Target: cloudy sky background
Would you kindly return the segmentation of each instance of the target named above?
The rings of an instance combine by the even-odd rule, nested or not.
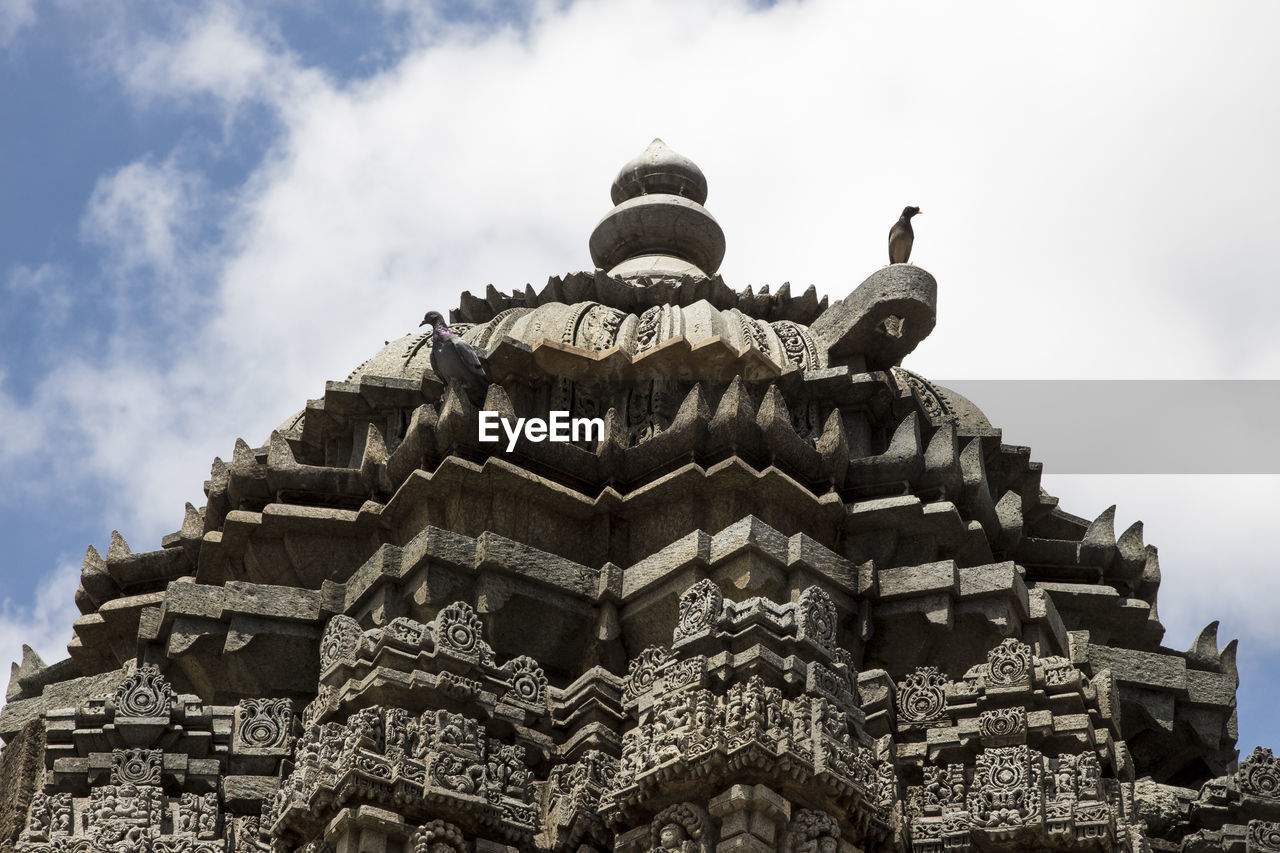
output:
[[[829,0],[767,4],[714,0],[582,0],[571,2],[192,3],[5,0],[0,14],[0,420],[0,660],[16,659],[25,640],[51,661],[65,656],[80,561],[89,542],[105,552],[112,528],[143,551],[180,526],[184,500],[199,504],[212,457],[229,458],[237,435],[257,446],[273,427],[422,316],[490,283],[506,290],[591,265],[585,246],[618,168],[657,135],[702,166],[729,246],[722,272],[729,285],[810,285],[837,300],[885,262],[885,233],[904,203],[921,205],[914,259],[939,279],[939,326],[906,365],[938,379],[1279,379],[1280,243],[1278,4],[1270,3],[872,3]],[[1220,639],[1241,638],[1240,748],[1280,741],[1269,707],[1278,698],[1280,576],[1272,531],[1277,476],[1062,475],[1037,447],[1037,426],[987,406],[1009,443],[1030,444],[1063,508],[1089,519],[1116,502],[1118,532],[1140,517],[1161,553],[1166,644],[1184,649],[1207,621],[1222,619]],[[1185,393],[1148,408],[1153,430],[1172,430],[1199,402]],[[1126,419],[1104,408],[1074,423],[1103,435]],[[1211,432],[1186,436],[1186,453],[1213,457],[1223,442]],[[1260,419],[1244,397],[1222,421]]]

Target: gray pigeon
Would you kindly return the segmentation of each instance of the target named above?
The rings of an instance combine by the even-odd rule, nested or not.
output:
[[[420,326],[431,325],[433,329],[430,362],[433,373],[447,386],[451,380],[460,384],[472,403],[478,407],[483,405],[488,387],[491,384],[475,351],[462,337],[451,332],[440,312],[430,311],[425,316]]]
[[[910,219],[921,212],[919,208],[914,206],[907,206],[903,211],[899,219],[892,228],[889,235],[889,255],[891,264],[906,263],[910,256],[914,239],[914,235]]]

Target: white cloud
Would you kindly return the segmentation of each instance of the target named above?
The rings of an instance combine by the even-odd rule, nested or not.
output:
[[[323,74],[301,67],[296,57],[276,34],[270,20],[238,2],[213,2],[184,22],[175,33],[159,35],[113,32],[109,62],[133,96],[143,103],[208,98],[220,105],[232,119],[241,109],[256,102],[283,110],[321,85]]]
[[[0,466],[10,466],[39,447],[41,440],[40,428],[41,424],[41,413],[34,411],[15,397],[5,389],[8,370],[0,363],[0,420],[5,426],[0,431]]]
[[[6,0],[0,7],[0,49],[9,48],[15,43],[18,35],[24,30],[34,25],[37,19],[35,0]]]
[[[55,327],[64,324],[73,308],[74,296],[71,288],[67,270],[58,264],[46,263],[34,267],[23,264],[16,264],[10,270],[7,285],[11,298],[29,300],[37,309],[36,319],[42,327]]]
[[[184,250],[184,235],[193,230],[190,220],[206,187],[199,174],[180,169],[170,160],[158,165],[143,161],[128,164],[111,175],[99,180],[87,204],[82,223],[82,233],[85,238],[101,246],[106,254],[106,265],[126,275],[145,270],[154,274],[172,276],[186,272],[178,267],[179,260],[186,265],[190,260]]]
[[[80,580],[80,565],[69,561],[63,561],[39,583],[31,606],[18,606],[7,598],[0,602],[0,662],[20,662],[23,656],[22,649],[24,644],[31,646],[47,664],[66,658],[66,646],[72,637],[72,623],[80,615],[74,604],[74,593]],[[9,671],[4,671],[4,683],[8,685]]]

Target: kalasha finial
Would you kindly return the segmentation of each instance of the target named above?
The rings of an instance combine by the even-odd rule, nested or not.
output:
[[[589,246],[593,262],[617,278],[664,276],[701,278],[715,273],[723,259],[725,248],[724,233],[714,218],[702,205],[707,198],[707,182],[701,170],[690,160],[673,151],[660,139],[654,139],[644,152],[622,167],[611,188],[611,197],[616,206],[600,221],[591,235]]]
[[[685,197],[699,204],[705,204],[707,196],[707,184],[705,176],[695,163],[670,149],[660,138],[655,138],[642,153],[622,167],[611,187],[611,198],[615,205],[644,194],[668,194]]]

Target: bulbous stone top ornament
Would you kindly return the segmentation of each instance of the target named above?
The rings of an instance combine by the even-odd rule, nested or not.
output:
[[[717,222],[702,205],[707,195],[706,179],[699,168],[688,159],[672,151],[659,139],[655,139],[643,153],[622,168],[610,189],[615,206],[597,225],[590,238],[589,247],[593,262],[616,277],[624,279],[642,276],[707,277],[718,269],[725,252],[725,236]]]
[[[614,204],[618,205],[629,199],[648,194],[669,194],[685,197],[699,204],[705,204],[708,190],[705,176],[695,163],[666,146],[660,138],[655,138],[642,153],[621,168],[611,187],[611,197]]]

